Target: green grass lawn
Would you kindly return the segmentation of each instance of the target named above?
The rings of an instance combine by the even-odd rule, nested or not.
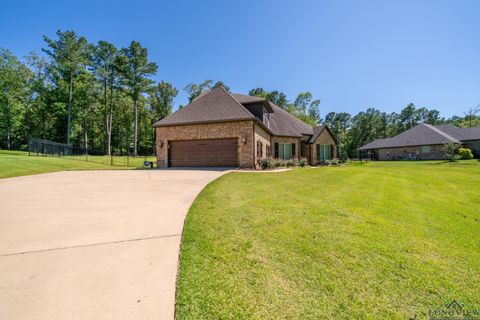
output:
[[[190,209],[185,223],[181,255],[176,308],[178,319],[422,319],[428,317],[428,311],[454,299],[462,301],[480,309],[480,162],[472,160],[454,164],[443,162],[375,162],[337,167],[300,169],[279,173],[230,173],[211,183],[203,190]]]
[[[87,162],[84,156],[70,157],[56,157],[28,156],[28,152],[0,150],[0,178],[20,176],[43,173],[70,170],[95,170],[128,169],[141,168],[145,157],[129,158],[128,165],[126,157],[114,157],[114,166],[110,166],[110,158],[103,156],[89,156]],[[147,157],[147,160],[154,161],[154,157]]]

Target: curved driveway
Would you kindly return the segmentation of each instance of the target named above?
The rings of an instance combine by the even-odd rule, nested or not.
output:
[[[125,170],[121,171],[93,171],[61,172],[0,180],[0,319],[172,319],[174,315],[174,299],[179,247],[184,219],[189,207],[196,196],[207,183],[224,174],[226,170]]]

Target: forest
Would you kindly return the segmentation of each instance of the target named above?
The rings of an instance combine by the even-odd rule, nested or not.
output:
[[[128,47],[118,48],[107,40],[93,44],[73,31],[57,31],[54,37],[44,36],[44,47],[39,54],[34,52],[25,57],[18,58],[6,48],[0,48],[0,148],[23,150],[27,149],[29,138],[41,138],[98,151],[108,155],[115,154],[149,155],[154,153],[154,131],[151,124],[175,111],[174,100],[179,91],[170,82],[153,80],[157,73],[157,63],[149,60],[148,50],[135,40]],[[329,112],[322,117],[320,100],[307,91],[299,93],[294,99],[289,99],[282,91],[254,88],[247,94],[264,97],[311,125],[328,124],[338,139],[340,158],[356,158],[358,147],[375,139],[392,136],[423,122],[434,124],[448,123],[463,127],[480,126],[480,107],[459,108],[459,115],[448,118],[442,117],[439,111],[428,107],[418,107],[410,102],[398,112],[387,113],[373,107],[369,107],[355,115],[344,112]],[[183,88],[191,101],[207,90],[220,86],[230,89],[223,81],[206,80],[200,83],[189,83]]]

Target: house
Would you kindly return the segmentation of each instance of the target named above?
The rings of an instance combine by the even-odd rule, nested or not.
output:
[[[415,160],[419,159],[424,160],[435,160],[446,159],[443,149],[444,144],[451,143],[459,143],[468,148],[470,148],[476,157],[480,157],[480,127],[472,128],[459,128],[449,124],[441,125],[431,125],[422,123],[391,138],[374,140],[358,149],[367,157],[379,160]]]
[[[325,125],[317,127],[312,127],[264,98],[226,92],[225,88],[219,87],[203,94],[184,107],[155,123],[157,165],[166,167],[185,166],[226,166],[246,168],[256,168],[260,158],[271,157],[286,159],[297,159],[304,156],[312,166],[336,156],[336,140],[329,128]]]

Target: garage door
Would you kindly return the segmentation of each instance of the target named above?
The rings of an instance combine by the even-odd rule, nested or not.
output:
[[[231,139],[221,139],[199,140],[175,141],[169,141],[169,165],[174,167],[177,166],[215,166],[238,167],[238,143],[236,138]]]

